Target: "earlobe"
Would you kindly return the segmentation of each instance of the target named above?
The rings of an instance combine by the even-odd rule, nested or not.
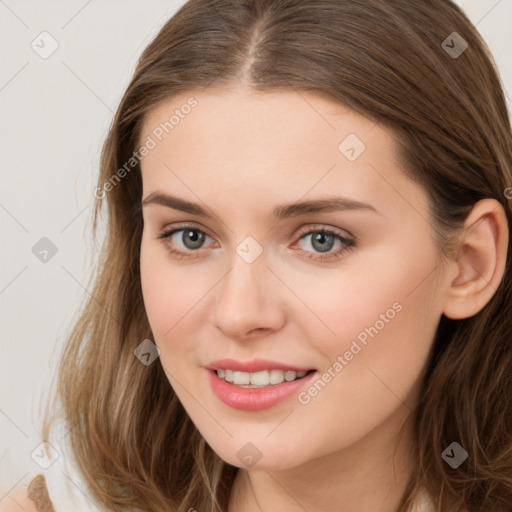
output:
[[[453,319],[461,319],[470,317],[478,313],[491,299],[500,285],[505,271],[509,234],[508,222],[503,206],[497,201],[493,199],[484,199],[476,203],[464,224],[464,228],[459,237],[459,248],[455,260],[451,263],[453,270],[451,280],[448,284],[447,294],[443,310],[444,315]]]

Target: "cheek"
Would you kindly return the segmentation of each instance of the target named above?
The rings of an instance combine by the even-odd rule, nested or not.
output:
[[[330,382],[322,398],[315,399],[319,407],[327,406],[331,401],[344,397],[363,415],[367,412],[382,409],[382,414],[396,403],[397,397],[405,399],[423,369],[429,353],[441,313],[441,306],[435,277],[436,261],[435,253],[424,247],[420,250],[412,245],[409,250],[381,252],[371,265],[358,261],[358,266],[328,285],[324,283],[319,291],[324,299],[317,298],[314,306],[318,315],[335,333],[316,339],[317,349],[327,356],[324,371],[330,371],[336,378],[325,377]],[[310,299],[314,300],[315,295],[311,292]]]
[[[155,342],[161,351],[161,360],[164,367],[175,368],[186,362],[190,363],[189,358],[180,358],[179,355],[187,356],[198,349],[192,342],[200,336],[194,336],[194,331],[202,328],[199,319],[206,319],[205,305],[207,292],[215,285],[215,280],[210,269],[198,270],[186,264],[181,265],[170,257],[164,247],[149,241],[145,241],[143,236],[140,258],[141,285],[146,313],[154,338]]]
[[[189,302],[190,286],[186,286],[180,273],[172,265],[164,249],[155,246],[150,242],[146,243],[143,237],[140,259],[141,285],[145,308],[155,341],[160,348],[164,338],[171,333],[180,320],[184,316]]]
[[[302,322],[309,331],[311,341],[322,339],[322,346],[332,352],[349,349],[351,341],[359,335],[361,341],[369,337],[367,330],[375,331],[374,326],[379,332],[379,337],[386,331],[402,326],[411,329],[412,333],[427,321],[432,310],[439,306],[435,301],[435,285],[432,273],[436,266],[436,255],[432,248],[424,243],[404,246],[390,244],[357,256],[340,264],[339,268],[319,273],[293,272],[283,270],[283,281],[293,284],[293,289],[307,308],[303,307],[301,312]],[[299,317],[299,306],[296,307],[295,320]]]

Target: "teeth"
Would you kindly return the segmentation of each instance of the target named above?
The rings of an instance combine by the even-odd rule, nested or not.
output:
[[[273,385],[282,383],[284,380],[284,372],[280,370],[271,370],[269,373],[269,383]]]
[[[286,381],[290,381],[295,380],[296,376],[297,375],[295,371],[288,371],[284,373],[284,377]]]
[[[260,372],[250,373],[252,374],[247,373],[248,378],[250,378],[250,384],[262,386],[266,386],[269,385],[269,372],[267,371],[258,371]]]
[[[307,371],[301,371],[297,372],[293,371],[274,370],[266,370],[252,373],[240,371],[235,371],[227,369],[217,369],[217,375],[227,381],[243,387],[264,387],[270,385],[282,384],[285,381],[290,382],[307,374]]]
[[[238,371],[234,371],[233,382],[234,384],[241,385],[245,385],[250,384],[250,374],[246,372]]]

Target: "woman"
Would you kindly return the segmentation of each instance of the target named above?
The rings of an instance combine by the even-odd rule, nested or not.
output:
[[[70,449],[88,486],[88,494],[103,510],[212,511],[504,511],[512,508],[512,384],[510,239],[512,168],[512,134],[503,91],[488,48],[463,12],[450,1],[346,0],[190,0],[171,18],[144,52],[118,110],[103,150],[95,223],[106,202],[108,230],[92,296],[71,336],[61,364],[59,394],[68,424]]]

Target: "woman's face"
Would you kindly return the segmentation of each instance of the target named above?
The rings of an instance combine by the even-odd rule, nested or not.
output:
[[[177,396],[208,444],[226,461],[236,466],[266,469],[285,469],[354,446],[371,432],[395,432],[416,401],[419,383],[443,308],[443,290],[447,282],[432,235],[426,191],[405,177],[397,153],[397,144],[389,131],[342,105],[311,93],[288,91],[258,93],[241,86],[233,89],[212,89],[173,97],[147,115],[139,141],[149,149],[142,162],[144,227],[140,258],[144,301],[154,340],[160,351],[160,361]],[[288,367],[310,372],[296,381]],[[333,207],[319,208],[327,198],[338,203]],[[213,369],[229,370],[220,378]],[[257,382],[258,388],[242,387]],[[235,361],[214,363],[227,358]]]

